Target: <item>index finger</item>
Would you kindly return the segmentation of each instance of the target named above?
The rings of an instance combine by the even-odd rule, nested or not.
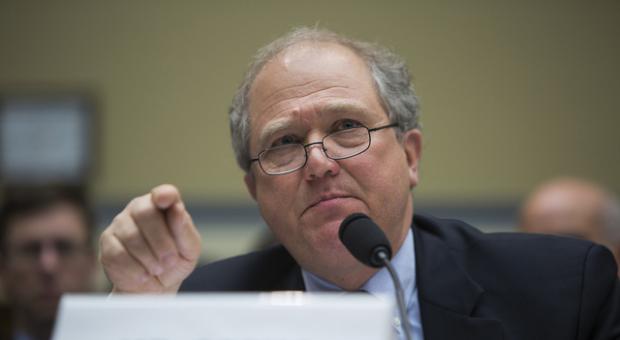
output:
[[[166,218],[168,222],[168,226],[175,240],[176,245],[180,255],[184,258],[191,261],[197,260],[200,255],[201,249],[201,237],[198,231],[184,205],[183,202],[178,202],[168,209],[166,213]]]
[[[163,184],[152,189],[151,194],[151,198],[155,206],[164,212],[169,230],[174,238],[180,256],[188,260],[193,261],[197,260],[200,255],[201,247],[201,237],[194,224],[191,217],[187,211],[181,197],[180,191],[175,186],[168,184]]]
[[[161,210],[166,210],[175,204],[182,201],[180,192],[174,185],[168,184],[163,184],[156,187],[151,190],[151,197],[153,202],[155,206]]]

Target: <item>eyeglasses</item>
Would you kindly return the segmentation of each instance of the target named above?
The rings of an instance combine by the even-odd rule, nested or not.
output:
[[[281,175],[290,173],[300,169],[306,165],[308,157],[307,150],[309,146],[320,144],[326,157],[335,160],[339,160],[353,157],[364,152],[370,147],[371,141],[371,132],[393,127],[397,127],[399,123],[392,123],[387,125],[372,128],[368,128],[363,126],[346,129],[331,133],[323,137],[320,142],[314,142],[306,144],[296,143],[286,144],[266,149],[260,152],[257,157],[250,160],[251,163],[257,161],[261,169],[268,175]]]

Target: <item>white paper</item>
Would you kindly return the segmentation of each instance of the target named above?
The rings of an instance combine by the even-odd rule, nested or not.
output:
[[[66,295],[62,300],[53,339],[58,340],[266,340],[334,340],[338,339],[373,340],[385,340],[394,338],[391,326],[392,306],[391,301],[366,294],[310,294],[299,292],[253,294],[188,294],[175,297],[165,296],[126,295],[113,297],[86,295]]]

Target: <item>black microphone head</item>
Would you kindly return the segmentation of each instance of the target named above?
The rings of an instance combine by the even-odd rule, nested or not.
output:
[[[384,264],[380,253],[384,254],[388,260],[392,258],[392,252],[390,243],[382,229],[370,219],[367,215],[360,213],[354,213],[345,218],[341,224],[339,230],[339,237],[341,241],[356,259],[365,264],[372,267],[382,267]]]

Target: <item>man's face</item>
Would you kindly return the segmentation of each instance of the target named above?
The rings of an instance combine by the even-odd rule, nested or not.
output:
[[[66,292],[83,292],[91,289],[92,277],[94,270],[94,258],[87,244],[87,233],[83,218],[73,205],[59,203],[49,208],[31,215],[17,216],[9,222],[6,237],[6,252],[0,267],[6,296],[13,306],[32,320],[39,322],[48,322],[54,319],[60,296]]]
[[[395,248],[399,248],[410,226],[413,206],[410,191],[417,183],[417,169],[421,138],[418,130],[406,132],[401,142],[397,137],[395,129],[383,129],[371,133],[371,145],[367,151],[352,158],[335,161],[326,157],[319,145],[308,147],[308,159],[304,168],[288,174],[275,176],[265,175],[256,163],[246,177],[246,183],[251,194],[257,200],[262,215],[275,234],[304,268],[315,273],[328,272],[343,272],[359,264],[346,250],[338,238],[338,228],[344,218],[354,212],[362,212],[368,215],[383,228]],[[365,63],[349,49],[332,43],[302,43],[285,50],[268,63],[258,75],[250,91],[250,152],[252,156],[269,147],[292,141],[306,143],[320,141],[327,134],[361,124],[371,128],[391,123],[376,93],[371,76]]]

